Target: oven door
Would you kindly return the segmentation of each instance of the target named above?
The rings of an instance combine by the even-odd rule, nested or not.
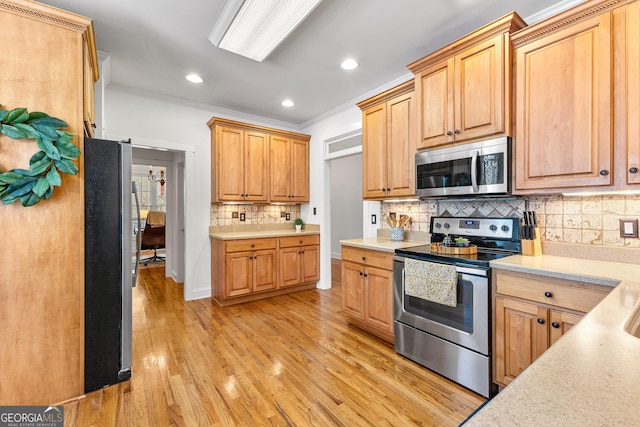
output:
[[[490,355],[489,342],[489,286],[488,269],[473,268],[457,266],[458,280],[458,301],[455,308],[407,295],[404,290],[404,258],[396,256],[394,260],[394,320],[485,355]]]
[[[428,197],[448,195],[456,196],[467,195],[494,194],[508,194],[510,189],[509,170],[509,139],[505,137],[491,140],[420,152],[416,154],[416,192],[419,197]]]

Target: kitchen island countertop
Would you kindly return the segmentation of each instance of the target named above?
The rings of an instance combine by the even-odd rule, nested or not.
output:
[[[539,257],[513,256],[491,262],[491,267],[514,271],[589,282],[614,287],[607,297],[502,391],[466,422],[464,426],[565,425],[622,425],[640,425],[640,406],[637,401],[640,394],[640,339],[628,333],[629,326],[640,310],[640,265],[589,260],[544,255]]]

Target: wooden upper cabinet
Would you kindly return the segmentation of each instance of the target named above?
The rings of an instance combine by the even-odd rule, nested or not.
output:
[[[627,131],[619,133],[625,137],[626,141],[621,141],[621,152],[625,154],[620,161],[621,165],[620,169],[624,175],[621,179],[622,183],[634,185],[640,183],[640,72],[640,15],[640,2],[636,1],[627,5],[623,13],[615,14],[616,18],[621,18],[616,23],[616,30],[624,31],[625,48],[621,51],[626,55],[626,61],[619,61],[618,63],[627,64],[621,73],[615,73],[616,77],[621,75],[626,76],[626,80],[616,81],[620,90],[616,91],[616,100],[624,100],[627,104],[621,107],[626,109],[626,114],[617,114],[617,118],[627,121],[615,125]]]
[[[415,89],[417,101],[418,138],[417,149],[422,149],[440,146],[450,143],[478,140],[494,136],[511,136],[510,118],[511,78],[511,60],[509,34],[524,27],[525,23],[515,12],[501,18],[441,49],[409,65],[409,69],[415,74]]]
[[[516,103],[515,190],[557,189],[575,187],[606,186],[613,184],[612,38],[612,12],[595,15],[584,13],[579,20],[573,19],[582,8],[577,7],[568,13],[523,30],[512,35],[515,59]]]
[[[402,197],[415,195],[415,118],[416,111],[413,88],[415,82],[411,81],[357,104],[363,111],[363,199],[383,199],[389,197]]]
[[[89,31],[83,37],[83,95],[84,105],[83,110],[84,132],[86,136],[94,137],[95,131],[95,95],[94,84],[99,78],[98,63],[93,31]]]
[[[239,128],[219,125],[215,127],[214,149],[211,154],[215,158],[212,170],[217,186],[212,185],[212,201],[268,201],[267,175],[269,138],[263,133],[245,130]]]
[[[211,202],[236,201],[263,202],[275,201],[280,202],[303,203],[309,201],[309,135],[300,134],[217,118],[213,117],[208,123],[211,130],[211,168]]]
[[[309,141],[300,139],[286,137],[278,135],[271,135],[271,168],[270,183],[271,201],[280,202],[305,203],[309,202]]]

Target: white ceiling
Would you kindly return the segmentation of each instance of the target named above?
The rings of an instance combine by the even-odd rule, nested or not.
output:
[[[93,18],[98,50],[108,53],[111,61],[110,76],[111,84],[130,91],[219,108],[224,108],[287,122],[299,126],[333,109],[356,101],[393,81],[411,77],[406,65],[460,37],[515,9],[525,19],[551,6],[574,4],[580,1],[534,0],[520,1],[496,0],[323,0],[308,18],[265,60],[260,63],[214,47],[207,38],[224,4],[224,0],[46,0],[42,2]],[[361,63],[358,69],[347,72],[338,66],[349,55]],[[200,74],[206,81],[199,85],[190,84],[183,76],[192,72]],[[284,98],[291,98],[297,105],[288,109],[279,105]]]

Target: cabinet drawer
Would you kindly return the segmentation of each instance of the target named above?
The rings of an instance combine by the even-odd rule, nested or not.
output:
[[[319,245],[319,234],[313,235],[308,235],[285,237],[279,239],[279,243],[281,248],[288,247],[302,246],[309,245]]]
[[[245,239],[243,240],[234,240],[226,241],[225,245],[226,249],[225,248],[226,252],[232,252],[247,251],[267,249],[276,249],[276,239]]]
[[[357,248],[346,246],[342,246],[342,260],[358,263],[363,265],[375,267],[391,271],[393,270],[393,253],[388,252]]]
[[[510,273],[494,270],[495,285],[497,293],[524,299],[587,313],[607,295],[611,288],[579,282],[559,279],[551,281],[537,277]]]

